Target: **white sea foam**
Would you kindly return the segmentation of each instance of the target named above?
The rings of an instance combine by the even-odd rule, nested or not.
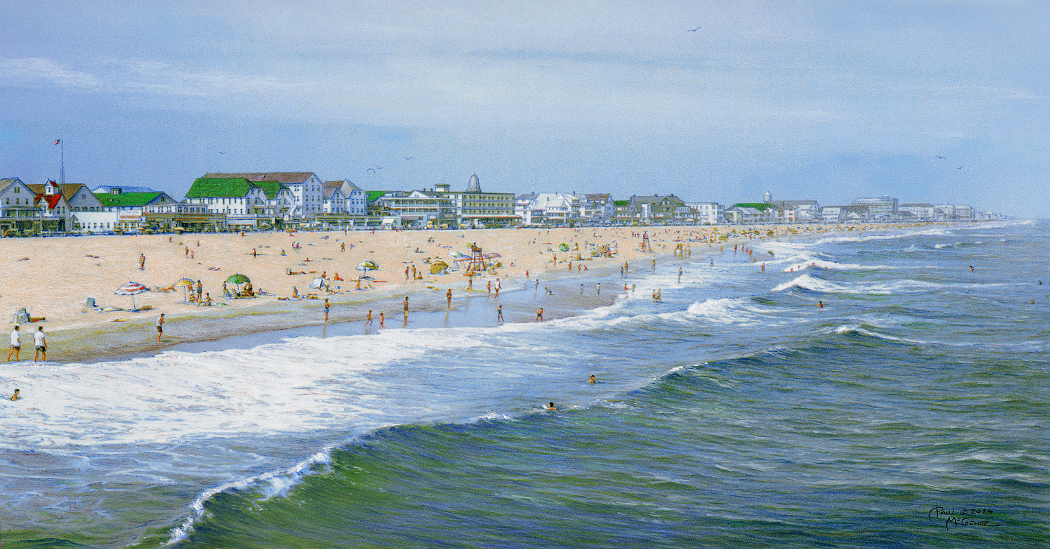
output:
[[[394,329],[370,336],[347,336],[326,338],[299,337],[254,348],[191,353],[167,352],[151,357],[91,364],[49,364],[43,366],[26,363],[6,367],[5,381],[20,388],[26,397],[5,419],[5,433],[0,446],[52,449],[99,444],[166,442],[221,435],[258,435],[309,430],[355,422],[366,424],[388,404],[376,397],[375,382],[364,375],[401,361],[417,359],[427,352],[488,346],[485,340],[466,330],[415,330],[411,339]]]
[[[834,293],[851,292],[844,286],[827,281],[805,274],[803,274],[790,281],[785,282],[773,288],[771,292],[781,292],[796,287],[812,291],[824,293]]]

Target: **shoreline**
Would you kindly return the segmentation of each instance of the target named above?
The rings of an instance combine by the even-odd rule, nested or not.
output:
[[[704,258],[728,246],[755,243],[779,237],[816,237],[860,231],[898,229],[905,225],[860,224],[841,226],[624,227],[569,229],[485,229],[469,231],[348,232],[272,233],[201,235],[193,251],[200,255],[219,247],[220,253],[236,249],[266,250],[257,257],[246,251],[239,257],[221,253],[197,263],[196,275],[211,275],[207,288],[217,287],[215,281],[235,272],[249,271],[269,295],[234,300],[224,307],[197,307],[182,302],[182,292],[150,292],[136,297],[152,310],[97,312],[80,307],[80,315],[67,313],[43,322],[23,325],[21,362],[32,362],[31,332],[42,324],[48,337],[48,363],[94,363],[154,354],[177,347],[313,326],[324,326],[323,298],[327,296],[332,304],[329,327],[363,320],[368,310],[383,311],[392,322],[401,317],[401,299],[408,294],[412,311],[444,311],[445,289],[453,289],[453,307],[461,307],[468,298],[486,296],[485,285],[500,280],[506,292],[523,291],[537,279],[563,285],[565,279],[594,279],[612,275],[626,262],[640,269],[645,262],[689,261],[675,256],[675,246]],[[473,290],[468,293],[462,270],[443,275],[428,275],[413,281],[376,281],[369,291],[344,290],[329,294],[318,293],[318,299],[279,300],[272,289],[304,283],[306,277],[284,274],[297,265],[308,277],[331,266],[333,274],[364,257],[379,258],[382,278],[397,278],[399,267],[425,269],[421,249],[428,247],[426,259],[441,259],[442,252],[469,241],[477,242],[485,249],[499,249],[501,266],[475,279]],[[190,244],[198,235],[183,235],[178,242],[166,235],[97,237],[90,244],[98,248],[148,248],[151,256],[173,279],[182,255],[190,258]],[[11,254],[12,240],[0,239],[0,251],[22,264],[37,263],[27,250],[44,248],[45,256],[64,244],[75,249],[52,255],[74,263],[85,248],[81,239],[16,240],[13,245],[24,244],[22,251]],[[616,253],[610,258],[582,258],[588,269],[570,272],[566,264],[599,244],[612,242]],[[301,248],[330,246],[332,250],[307,250],[322,259],[312,260],[302,254],[276,255],[271,252],[286,241],[306,243]],[[121,268],[113,269],[108,284],[143,273],[125,252]],[[349,250],[364,244],[370,250],[338,261],[334,244],[354,241]],[[65,277],[60,260],[31,274],[29,279]],[[166,317],[163,340],[157,343],[153,323],[162,311]],[[640,251],[641,233],[651,231],[651,251]],[[204,272],[204,263],[224,263],[222,268],[207,268],[222,274]],[[564,242],[576,248],[557,251],[558,242]],[[104,262],[100,253],[83,256]],[[608,299],[612,302],[620,291],[613,291]],[[583,311],[605,303],[574,309]],[[331,261],[316,266],[312,261]],[[115,296],[110,301],[129,299]],[[107,238],[123,240],[98,242]],[[348,286],[356,281],[341,281]]]

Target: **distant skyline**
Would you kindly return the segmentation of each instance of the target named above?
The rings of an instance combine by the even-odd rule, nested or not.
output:
[[[349,179],[366,190],[431,188],[445,182],[459,191],[476,172],[485,191],[611,192],[617,200],[636,194],[675,194],[689,201],[757,202],[768,189],[775,199],[817,199],[823,204],[847,204],[859,196],[891,195],[909,202],[952,202],[1021,217],[1046,217],[1050,207],[1045,175],[1050,172],[1050,44],[1050,3],[984,0],[774,2],[750,1],[672,2],[315,2],[302,7],[274,2],[88,3],[9,0],[0,5],[6,32],[0,59],[0,175],[38,184],[59,177],[59,137],[65,141],[66,181],[91,185],[149,186],[181,198],[195,179],[209,172],[313,171],[325,179]]]

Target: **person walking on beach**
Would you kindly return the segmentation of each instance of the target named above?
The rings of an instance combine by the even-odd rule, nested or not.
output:
[[[452,290],[448,289],[446,293],[447,307],[447,309],[450,309],[451,302],[452,296]]]
[[[157,335],[157,342],[161,342],[163,330],[163,326],[165,318],[165,314],[161,312],[161,315],[157,318],[156,323]]]
[[[385,317],[383,312],[380,312],[379,317],[379,328],[385,328]]]
[[[366,317],[365,325],[367,326],[371,326],[372,324],[372,310],[370,309],[367,314]]]
[[[599,283],[597,283],[596,288],[596,296],[600,297],[601,284]]]
[[[20,353],[20,341],[19,326],[15,325],[13,330],[10,336],[10,347],[9,354],[6,361],[10,361],[12,353],[15,355],[15,360],[18,361]]]
[[[409,299],[407,295],[404,299],[403,305],[404,317],[407,322],[407,318],[409,310]]]
[[[328,323],[329,316],[329,312],[330,308],[329,299],[325,297],[324,302],[324,321]]]
[[[502,305],[499,305],[497,309],[497,323],[503,323],[504,319],[502,311]]]
[[[34,362],[37,362],[41,354],[44,361],[46,362],[46,340],[43,326],[38,326],[38,331],[34,335],[34,343],[35,353]]]
[[[682,278],[683,271],[682,267],[680,267],[678,272],[677,281],[679,284],[681,281],[681,276]]]

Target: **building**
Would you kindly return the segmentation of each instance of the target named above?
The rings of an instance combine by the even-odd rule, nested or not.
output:
[[[455,216],[451,198],[435,191],[374,191],[369,193],[368,201],[369,207],[368,216],[382,217],[385,224],[389,218],[397,221],[392,225],[410,228],[435,228],[452,225]]]
[[[195,180],[186,196],[186,203],[206,206],[209,213],[225,215],[227,227],[235,229],[255,229],[260,227],[260,218],[264,221],[271,217],[272,210],[264,188],[242,177],[224,178],[216,178],[202,177]]]
[[[343,213],[352,216],[365,216],[367,212],[367,197],[365,191],[349,180],[325,181],[324,186],[325,203],[324,207],[325,213]],[[334,200],[342,199],[342,204],[334,204]],[[331,198],[336,196],[340,198]]]
[[[697,224],[713,225],[722,222],[724,218],[725,207],[715,202],[698,202],[686,204],[693,210],[693,218]]]
[[[167,204],[176,202],[173,198],[161,191],[154,191],[150,189],[129,191],[125,187],[112,186],[103,188],[108,192],[95,192],[94,194],[101,204],[104,212],[112,213],[117,217],[113,223],[112,231],[139,231],[144,227],[146,208],[151,205]]]
[[[523,201],[525,196],[533,197],[523,207],[521,214],[522,224],[527,225],[542,225],[553,226],[573,224],[578,221],[579,203],[579,198],[574,195],[561,193],[531,193],[531,195],[522,195],[517,198],[519,203]]]
[[[515,197],[513,193],[498,193],[482,191],[478,176],[474,173],[468,181],[466,190],[462,192],[451,191],[448,184],[436,185],[435,192],[449,199],[453,210],[453,217],[455,225],[461,228],[501,227],[513,224],[519,219],[515,210]]]
[[[852,205],[857,206],[868,206],[868,212],[869,220],[889,220],[897,218],[899,206],[897,198],[886,196],[880,197],[864,197],[853,200]]]
[[[67,199],[62,193],[57,182],[49,181],[43,185],[26,185],[35,195],[35,205],[41,209],[41,231],[64,232],[70,230],[69,219],[71,211]]]
[[[313,172],[254,172],[252,173],[208,173],[203,177],[212,179],[231,178],[243,178],[254,183],[269,181],[277,182],[289,188],[293,196],[294,202],[286,217],[290,219],[303,219],[324,213],[323,181]]]
[[[579,211],[578,216],[581,222],[600,225],[610,224],[614,220],[616,211],[615,206],[615,202],[609,193],[595,193],[578,196],[579,202]]]
[[[65,196],[71,210],[69,221],[69,230],[85,233],[111,231],[117,226],[117,217],[114,212],[106,211],[99,199],[85,184],[67,183],[62,186],[62,191]]]
[[[159,232],[176,232],[180,231],[201,232],[217,232],[226,230],[226,214],[210,212],[207,204],[183,201],[172,203],[156,204],[147,206],[144,221],[144,230],[148,229]]]
[[[931,220],[935,218],[935,207],[927,203],[915,203],[911,204],[901,204],[899,207],[899,214],[902,218],[912,220]]]
[[[0,234],[8,235],[8,231],[21,232],[39,232],[42,219],[41,210],[35,204],[35,194],[18,177],[0,179]]]
[[[765,201],[777,210],[777,217],[776,222],[791,223],[803,223],[819,221],[820,215],[820,207],[816,200],[771,200]]]
[[[692,211],[684,201],[672,194],[665,196],[656,195],[646,196],[632,196],[629,200],[632,216],[636,213],[640,221],[650,223],[665,223],[673,221],[683,221],[689,218]]]

